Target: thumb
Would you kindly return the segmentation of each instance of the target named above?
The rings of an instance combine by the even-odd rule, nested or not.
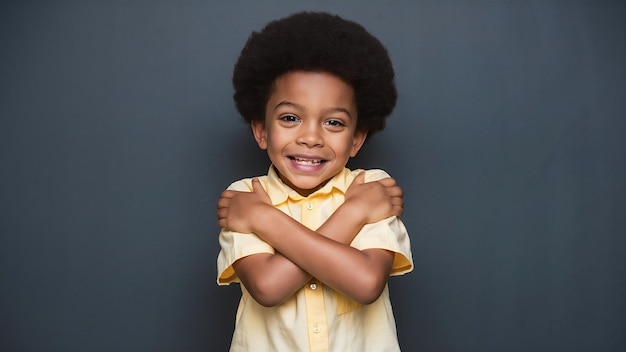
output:
[[[264,191],[263,187],[262,187],[259,179],[257,178],[253,178],[252,181],[252,192],[256,193],[257,192],[262,192]]]
[[[359,184],[363,184],[365,181],[365,171],[362,171],[357,175],[353,181],[354,183]]]

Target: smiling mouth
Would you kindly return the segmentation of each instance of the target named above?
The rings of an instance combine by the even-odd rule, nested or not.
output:
[[[297,164],[305,166],[315,166],[319,165],[324,162],[324,160],[318,159],[310,159],[294,157],[288,157]]]

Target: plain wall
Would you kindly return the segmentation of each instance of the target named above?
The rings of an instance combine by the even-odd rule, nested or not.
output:
[[[0,350],[9,351],[226,351],[233,329],[239,286],[216,286],[217,227],[214,203],[233,180],[265,173],[270,164],[235,111],[230,80],[233,65],[248,35],[270,21],[300,10],[327,10],[363,24],[387,46],[396,69],[399,100],[385,130],[372,138],[350,166],[386,169],[405,189],[405,223],[411,236],[415,271],[389,281],[400,341],[404,351],[626,351],[626,197],[626,5],[621,1],[228,1],[82,1],[1,1],[0,6]]]

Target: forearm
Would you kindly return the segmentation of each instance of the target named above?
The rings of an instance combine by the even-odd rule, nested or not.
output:
[[[365,220],[357,215],[353,208],[346,206],[345,203],[343,205],[336,209],[334,213],[316,230],[316,232],[326,237],[342,244],[349,245],[361,229],[365,224]]]
[[[296,292],[311,279],[311,275],[295,264],[278,251],[274,254],[266,257],[240,260],[233,265],[242,282],[257,301],[262,304],[268,306],[279,304]],[[350,207],[339,207],[333,214],[316,232],[343,244],[349,244],[364,224],[351,212]],[[306,228],[301,223],[299,227]],[[248,275],[251,271],[254,275]]]
[[[300,268],[323,282],[327,285],[359,302],[367,303],[384,287],[390,270],[393,254],[382,250],[361,251],[348,246],[360,228],[350,228],[356,224],[349,221],[341,223],[339,214],[321,227],[319,233],[310,230],[280,211],[266,211],[254,219],[254,232],[275,248],[280,253]]]
[[[300,289],[307,282],[311,279],[311,275],[306,272],[280,253],[277,252],[273,254],[257,254],[242,258],[233,264],[234,269],[242,283],[250,293],[254,297],[256,301],[265,306],[273,306],[281,303]]]

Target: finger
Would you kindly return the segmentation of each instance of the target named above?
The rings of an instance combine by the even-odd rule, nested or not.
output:
[[[220,198],[217,203],[217,208],[219,209],[223,208],[227,208],[231,200],[230,198]]]
[[[395,197],[391,199],[391,205],[394,206],[398,206],[403,207],[404,203],[402,198],[399,198]]]
[[[230,190],[226,190],[221,194],[220,198],[231,198],[235,195],[237,191]]]
[[[359,184],[363,184],[365,181],[365,171],[362,171],[357,175],[353,181],[353,183]]]
[[[391,177],[388,177],[378,180],[378,182],[387,187],[392,187],[397,185],[395,184],[397,184],[395,179]]]
[[[265,192],[264,189],[261,184],[259,179],[257,178],[253,178],[252,181],[252,192],[256,193],[259,192]]]
[[[395,215],[396,216],[400,217],[403,213],[403,207],[401,206],[394,206],[392,210],[392,211]]]
[[[391,196],[395,196],[402,197],[403,195],[403,193],[402,188],[396,185],[385,188],[388,194]]]

